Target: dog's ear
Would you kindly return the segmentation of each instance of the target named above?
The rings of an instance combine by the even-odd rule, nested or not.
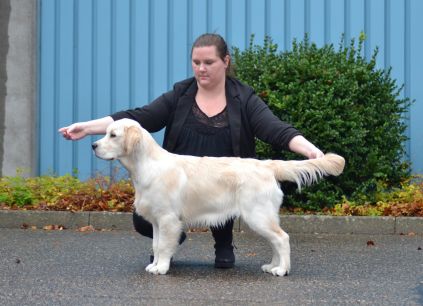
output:
[[[124,148],[125,154],[130,154],[139,143],[140,143],[142,135],[141,134],[141,130],[135,126],[133,126],[125,128],[125,137]]]

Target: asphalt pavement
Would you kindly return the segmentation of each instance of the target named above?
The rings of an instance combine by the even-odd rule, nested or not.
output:
[[[334,234],[291,234],[291,274],[286,277],[276,277],[262,272],[259,266],[270,261],[271,249],[263,239],[248,231],[235,233],[236,255],[236,268],[227,270],[214,269],[213,241],[210,233],[188,233],[188,238],[175,255],[173,264],[167,275],[149,275],[144,269],[148,262],[152,242],[133,231],[114,230],[87,232],[80,232],[73,229],[64,230],[0,229],[0,305],[423,305],[423,236],[419,234],[402,235]]]

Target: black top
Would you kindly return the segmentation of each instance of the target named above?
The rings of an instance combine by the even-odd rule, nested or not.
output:
[[[292,138],[300,134],[300,132],[287,123],[283,122],[273,114],[266,104],[257,96],[252,88],[233,78],[227,77],[225,85],[226,89],[227,109],[233,154],[240,157],[255,157],[255,137],[272,145],[277,149],[289,150],[288,145]],[[193,105],[198,88],[195,78],[190,78],[175,84],[173,89],[159,97],[151,103],[142,107],[116,113],[111,115],[114,120],[125,118],[136,120],[149,132],[156,132],[165,127],[163,148],[169,151],[174,152],[184,124]]]
[[[180,134],[177,141],[173,152],[177,154],[199,156],[227,157],[234,156],[232,148],[230,128],[229,125],[226,108],[221,112],[215,116],[209,117],[198,107],[197,103],[193,103],[192,107],[185,122],[182,127]]]

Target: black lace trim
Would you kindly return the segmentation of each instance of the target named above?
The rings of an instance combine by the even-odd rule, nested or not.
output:
[[[196,120],[205,125],[211,127],[219,128],[223,128],[229,126],[229,122],[227,114],[227,109],[226,107],[219,113],[211,117],[209,117],[198,107],[197,103],[194,103],[192,109],[192,113],[194,116]]]

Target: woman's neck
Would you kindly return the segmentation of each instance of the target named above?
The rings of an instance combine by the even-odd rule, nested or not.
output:
[[[225,82],[223,82],[220,86],[216,86],[212,88],[203,88],[199,86],[195,99],[197,104],[201,111],[207,115],[207,116],[211,117],[223,111],[226,106]]]
[[[198,89],[197,95],[199,95],[207,99],[216,99],[216,97],[220,97],[225,95],[225,79],[223,79],[223,80],[214,86],[212,87],[203,87],[197,83]]]

